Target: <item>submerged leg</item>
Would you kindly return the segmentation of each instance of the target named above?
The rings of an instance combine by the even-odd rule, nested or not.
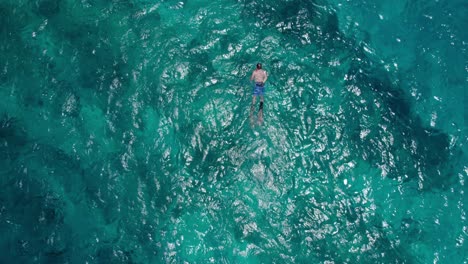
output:
[[[260,103],[258,115],[258,120],[259,124],[262,124],[263,122],[263,105],[264,103],[263,98],[263,94],[260,99]]]
[[[253,96],[252,101],[252,103],[250,109],[250,113],[249,118],[250,116],[250,123],[252,127],[254,124],[254,114],[255,106],[256,96]]]

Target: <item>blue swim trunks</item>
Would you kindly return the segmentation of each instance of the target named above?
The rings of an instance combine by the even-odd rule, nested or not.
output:
[[[264,84],[262,83],[255,83],[255,86],[253,90],[252,94],[256,96],[263,95],[264,95],[265,89]]]

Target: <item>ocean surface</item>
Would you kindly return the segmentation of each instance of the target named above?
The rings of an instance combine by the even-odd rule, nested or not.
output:
[[[468,77],[468,5],[466,0],[254,0],[0,0],[0,263],[402,263],[468,263],[468,157],[467,91]],[[258,118],[258,99],[251,112],[252,83],[248,80],[258,61],[269,74],[266,87],[263,123]]]

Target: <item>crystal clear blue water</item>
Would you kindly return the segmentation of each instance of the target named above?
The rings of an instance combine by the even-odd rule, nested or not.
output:
[[[0,229],[0,263],[468,263],[467,185],[468,167],[466,90],[468,79],[468,6],[464,0],[413,1],[275,0],[172,1],[130,0],[1,0],[0,5]],[[262,62],[268,74],[262,124],[258,118],[258,101],[251,112],[251,84],[248,79],[257,62]]]

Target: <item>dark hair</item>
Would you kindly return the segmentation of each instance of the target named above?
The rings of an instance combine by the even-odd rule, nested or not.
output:
[[[261,63],[257,63],[256,68],[258,69],[262,69],[262,64]]]

